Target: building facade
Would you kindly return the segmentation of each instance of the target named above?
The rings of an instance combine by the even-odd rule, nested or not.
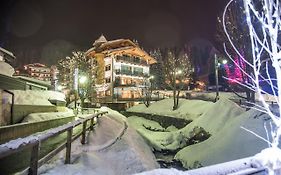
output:
[[[29,64],[25,65],[21,68],[18,68],[15,73],[16,76],[24,76],[32,78],[46,82],[50,83],[48,84],[53,84],[56,82],[58,71],[56,67],[55,66],[49,67],[46,66],[46,65],[39,63],[32,63],[34,64]]]
[[[149,69],[150,65],[156,63],[156,60],[149,55],[135,43],[128,39],[121,39],[109,41],[108,42],[103,35],[93,43],[93,47],[86,52],[86,55],[95,61],[97,66],[97,71],[95,87],[97,95],[97,99],[104,102],[115,102],[142,98],[144,94],[144,88],[148,87],[149,81],[150,73]]]

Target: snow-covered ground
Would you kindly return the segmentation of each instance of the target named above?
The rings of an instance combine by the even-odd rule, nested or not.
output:
[[[141,136],[139,136],[135,130],[126,122],[126,118],[117,112],[106,108],[102,108],[102,110],[110,111],[108,115],[101,117],[98,124],[95,128],[94,132],[90,132],[88,136],[88,143],[81,145],[79,141],[74,141],[72,148],[72,164],[66,165],[64,163],[64,152],[62,152],[48,164],[46,164],[39,169],[40,173],[48,175],[54,174],[84,174],[82,175],[93,174],[123,174],[121,175],[138,173],[154,169],[159,167],[151,150],[146,144]]]
[[[222,98],[215,103],[207,102],[203,102],[196,100],[181,100],[179,109],[171,112],[183,116],[185,113],[196,114],[192,117],[193,121],[185,127],[181,129],[169,132],[163,128],[156,122],[141,118],[136,116],[130,117],[128,120],[154,149],[159,150],[172,150],[182,149],[175,155],[175,159],[180,160],[186,168],[194,168],[202,166],[206,166],[233,160],[255,155],[268,146],[266,143],[252,134],[242,129],[241,126],[255,132],[266,139],[266,134],[264,128],[264,123],[269,121],[268,116],[254,110],[246,111],[233,102],[227,99]],[[170,111],[172,105],[170,99],[165,99],[165,100],[157,102],[151,105],[150,108],[145,108],[142,104],[131,108],[127,111],[136,112],[142,112],[163,115]],[[212,135],[209,138],[203,142],[188,146],[185,144],[197,131],[201,127]],[[194,105],[200,105],[195,108]],[[154,131],[150,130],[155,127]],[[154,109],[155,106],[157,110]]]
[[[181,118],[189,120],[192,120],[203,114],[205,112],[211,107],[212,107],[214,103],[200,100],[190,100],[180,99],[179,102],[179,107],[178,109],[174,111],[172,110],[173,106],[173,100],[171,97],[170,99],[166,99],[153,103],[147,108],[144,104],[140,104],[132,107],[127,110],[129,112],[137,112],[162,115],[174,117]]]

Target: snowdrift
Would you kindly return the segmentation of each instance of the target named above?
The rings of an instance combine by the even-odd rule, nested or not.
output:
[[[241,126],[242,126],[266,138],[266,134],[264,128],[264,122],[268,120],[268,116],[254,110],[246,111],[233,102],[227,99],[222,98],[215,103],[205,105],[209,108],[206,109],[200,107],[189,107],[189,103],[193,105],[192,100],[182,100],[180,108],[176,112],[181,113],[185,110],[192,109],[190,113],[202,114],[185,127],[176,131],[168,132],[156,123],[136,117],[137,116],[128,119],[130,123],[137,128],[137,130],[147,141],[151,147],[157,150],[164,150],[175,151],[181,149],[176,155],[175,159],[180,160],[183,164],[185,168],[196,168],[202,166],[206,166],[233,160],[255,155],[263,149],[267,147],[267,143],[266,143],[252,134],[242,129]],[[188,146],[187,143],[195,133],[201,132],[200,128],[202,128],[211,135],[207,140],[193,145]],[[158,114],[166,110],[164,105],[157,104],[161,102],[157,102],[153,104],[157,106],[159,111]],[[155,109],[148,110],[151,111],[157,112]],[[141,107],[136,108],[141,112]],[[202,108],[205,110],[200,111]]]
[[[178,109],[174,111],[172,110],[173,104],[173,100],[171,97],[170,99],[166,99],[153,103],[147,108],[144,104],[140,104],[132,107],[127,110],[129,112],[137,112],[153,114],[168,116],[169,116],[186,119],[187,120],[192,120],[198,117],[208,110],[213,104],[212,102],[208,102],[200,100],[190,100],[180,99],[179,102],[179,107]]]
[[[208,132],[212,135],[219,131],[224,124],[230,119],[239,115],[244,112],[241,108],[234,103],[228,100],[222,99],[217,102],[218,103],[212,104],[207,105],[210,106],[208,111],[202,111],[205,112],[200,117],[189,124],[185,127],[181,129],[169,132],[163,128],[156,122],[151,121],[144,119],[136,117],[129,117],[128,121],[134,125],[137,130],[148,142],[153,148],[160,151],[163,150],[175,151],[186,146],[195,135],[199,134],[203,134],[203,129]],[[190,109],[188,102],[191,102],[192,109],[195,110],[197,109],[192,106],[199,101],[194,102],[191,100],[182,100],[182,106],[178,110],[182,112],[182,109]],[[158,130],[166,131],[164,132],[154,132]],[[221,108],[223,110],[217,110]],[[196,112],[200,114],[200,111]],[[151,128],[149,130],[146,128]]]
[[[37,122],[46,120],[50,120],[55,119],[68,117],[75,116],[72,110],[68,109],[68,111],[64,112],[53,112],[37,113],[32,113],[28,115],[23,119],[22,123],[29,122]]]
[[[52,105],[49,100],[56,100],[65,102],[65,96],[63,93],[55,91],[46,91],[24,90],[26,91],[20,90],[13,90],[12,92],[14,93],[15,97],[15,104],[22,105],[26,105],[45,106],[52,106]]]
[[[266,138],[266,134],[264,128],[264,123],[268,118],[267,114],[261,115],[261,113],[254,110],[250,110],[245,112],[238,116],[234,117],[230,119],[223,125],[216,127],[221,130],[219,130],[208,139],[206,141],[193,145],[186,147],[178,152],[175,157],[175,159],[180,160],[186,168],[196,168],[196,166],[206,166],[224,162],[252,156],[256,154],[269,145],[252,134],[242,129],[241,126],[250,130],[256,133],[265,138]]]

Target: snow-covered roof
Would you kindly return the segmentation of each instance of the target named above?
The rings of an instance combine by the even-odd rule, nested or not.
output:
[[[10,56],[10,57],[15,59],[16,58],[13,53],[1,47],[0,46],[0,51]]]
[[[97,45],[98,44],[108,42],[104,35],[103,34],[96,40],[95,41],[93,44],[93,46]]]
[[[100,38],[95,41],[93,45],[95,46],[91,48],[86,52],[86,55],[95,57],[93,56],[98,53],[118,55],[121,54],[125,54],[138,56],[146,61],[148,61],[149,64],[153,64],[157,61],[146,52],[133,42],[129,39],[118,39],[109,41],[108,42],[102,34],[100,37]]]

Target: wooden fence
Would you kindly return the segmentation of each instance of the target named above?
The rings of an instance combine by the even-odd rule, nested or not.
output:
[[[96,120],[101,116],[108,112],[98,112],[87,117],[61,126],[56,128],[51,129],[43,133],[37,135],[33,135],[8,142],[4,144],[0,145],[0,159],[8,156],[15,153],[22,151],[26,148],[31,148],[30,163],[29,167],[22,172],[24,174],[36,175],[38,172],[38,168],[48,161],[57,154],[65,148],[66,148],[65,160],[65,164],[71,164],[71,146],[72,142],[81,136],[81,144],[85,144],[86,140],[86,130],[93,130],[94,125]],[[49,153],[45,156],[39,160],[40,143],[67,131],[67,137],[65,142]],[[73,130],[76,127],[82,123],[82,132],[75,136],[72,136]],[[87,127],[88,121],[90,121],[90,125]]]

